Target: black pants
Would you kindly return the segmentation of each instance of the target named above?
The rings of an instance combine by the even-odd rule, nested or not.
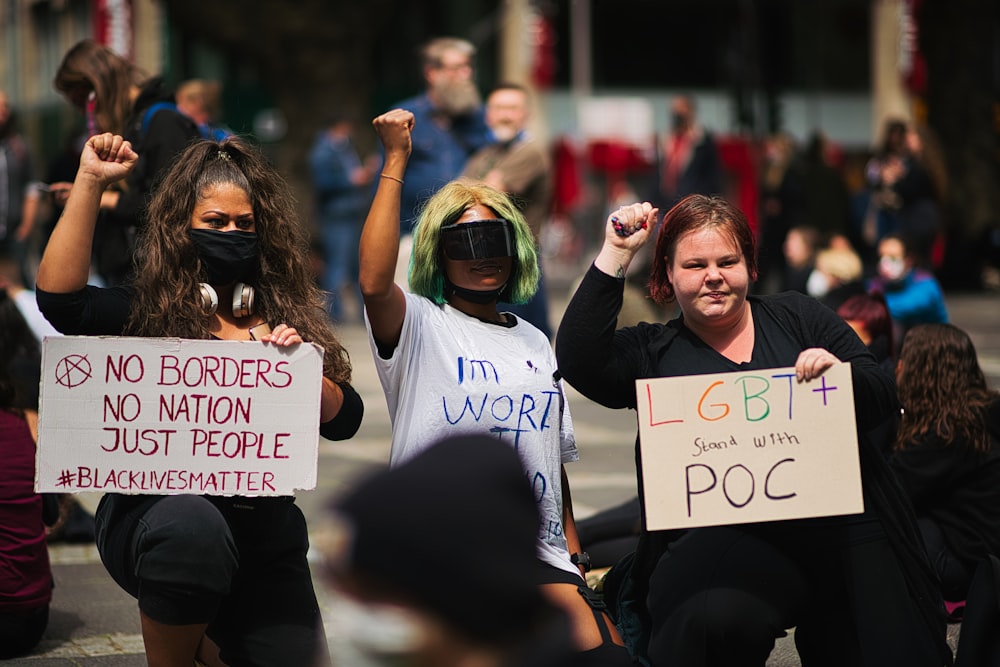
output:
[[[940,580],[943,599],[953,602],[960,602],[966,599],[973,577],[974,571],[964,564],[951,550],[945,541],[942,531],[935,521],[926,517],[920,517],[917,521],[929,559]]]
[[[29,611],[5,613],[0,613],[0,660],[12,658],[26,654],[36,647],[43,635],[47,627],[49,616],[49,604]]]
[[[220,646],[222,659],[232,667],[305,665],[314,663],[322,642],[321,619],[307,560],[308,540],[305,521],[299,508],[289,499],[212,498],[197,496],[149,497],[137,503],[110,494],[103,498],[97,512],[97,541],[102,560],[114,580],[138,600],[141,611],[157,622],[174,625],[208,623],[207,635]],[[133,504],[124,512],[116,511],[115,502]]]
[[[642,512],[638,495],[621,504],[601,511],[576,523],[579,540],[584,551],[588,552],[594,567],[611,567],[626,555],[635,551],[641,530]]]
[[[652,629],[648,655],[653,665],[763,667],[778,637],[784,636],[788,628],[795,627],[795,641],[803,666],[936,667],[937,650],[920,619],[890,547],[877,521],[856,522],[852,525],[809,521],[693,529],[677,540],[659,560],[650,579],[647,601]]]

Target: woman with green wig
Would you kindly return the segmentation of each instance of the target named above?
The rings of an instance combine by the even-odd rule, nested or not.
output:
[[[539,514],[536,571],[524,574],[535,578],[547,597],[567,612],[577,649],[603,665],[630,665],[628,654],[608,616],[590,605],[584,575],[589,559],[580,551],[564,464],[578,459],[569,408],[548,337],[534,326],[508,312],[498,311],[497,302],[525,303],[537,289],[539,270],[533,237],[523,215],[507,195],[481,183],[456,181],[446,184],[427,201],[414,228],[408,291],[394,282],[400,230],[400,195],[410,154],[413,114],[398,108],[374,119],[373,125],[386,152],[379,184],[361,235],[359,279],[371,347],[393,425],[390,466],[398,466],[445,437],[487,433],[515,449],[534,488]]]

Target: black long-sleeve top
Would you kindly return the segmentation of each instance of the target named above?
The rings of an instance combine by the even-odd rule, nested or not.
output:
[[[560,372],[569,383],[590,399],[609,408],[636,407],[635,379],[666,377],[792,366],[803,349],[820,346],[852,366],[853,385],[859,430],[868,430],[897,412],[894,381],[841,318],[816,300],[802,294],[791,292],[765,297],[749,297],[756,333],[752,360],[744,365],[732,362],[710,348],[685,327],[681,318],[665,323],[644,323],[616,330],[616,316],[622,304],[624,282],[591,267],[565,312],[556,342],[556,352]]]
[[[910,498],[917,516],[930,518],[939,526],[948,548],[972,570],[980,559],[989,554],[1000,556],[1000,399],[993,402],[984,416],[991,438],[991,449],[987,452],[978,452],[963,442],[947,443],[936,434],[927,434],[901,449],[893,451],[890,457],[890,465]]]
[[[560,372],[568,383],[589,399],[611,408],[636,407],[635,379],[650,378],[793,366],[800,350],[820,346],[851,365],[866,516],[878,517],[928,630],[937,641],[943,662],[950,665],[953,657],[943,635],[944,613],[935,575],[927,559],[910,503],[870,434],[884,426],[899,411],[894,381],[841,318],[811,297],[791,292],[762,297],[748,297],[754,319],[755,341],[751,362],[738,365],[714,351],[684,326],[682,317],[663,323],[644,323],[616,330],[616,320],[623,301],[624,280],[608,275],[591,266],[567,307],[558,331],[555,349]],[[668,538],[644,531],[637,553],[635,571],[640,578],[648,577]]]

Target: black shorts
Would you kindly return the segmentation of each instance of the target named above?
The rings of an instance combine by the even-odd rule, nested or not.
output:
[[[321,643],[321,619],[306,555],[309,546],[305,519],[291,498],[230,498],[195,496],[146,497],[138,499],[109,495],[103,498],[97,512],[97,541],[102,560],[114,580],[137,599],[142,613],[158,622],[175,625],[208,623],[207,635],[221,647],[221,656],[228,664],[253,665],[311,664]]]

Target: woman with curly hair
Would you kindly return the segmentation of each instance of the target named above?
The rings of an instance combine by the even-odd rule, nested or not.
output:
[[[897,364],[897,384],[902,411],[890,462],[913,503],[927,550],[941,580],[943,598],[947,601],[964,601],[977,564],[987,555],[1000,555],[1000,392],[989,389],[973,344],[965,332],[951,324],[928,324],[915,326],[905,336]]]
[[[400,465],[449,435],[488,434],[515,448],[536,494],[540,519],[537,542],[538,568],[532,575],[548,597],[567,612],[573,625],[576,647],[599,665],[629,664],[627,653],[608,617],[588,604],[586,581],[587,558],[580,551],[564,464],[578,459],[569,410],[549,339],[539,329],[497,306],[498,302],[525,303],[537,289],[539,272],[533,237],[522,213],[505,194],[481,183],[450,182],[427,201],[414,228],[408,293],[393,281],[399,243],[401,189],[411,149],[412,112],[396,109],[372,121],[385,150],[386,157],[376,194],[362,231],[360,246],[360,282],[372,351],[393,424],[390,466]],[[506,630],[497,626],[487,633],[498,640]]]
[[[296,219],[288,186],[257,149],[237,138],[192,144],[173,165],[149,205],[147,229],[138,242],[134,283],[107,289],[86,285],[92,240],[102,191],[132,170],[138,157],[124,138],[108,133],[89,138],[69,200],[43,256],[37,279],[37,298],[44,315],[66,334],[156,336],[198,339],[251,340],[286,348],[309,340],[324,348],[319,434],[332,441],[350,438],[359,426],[363,410],[361,399],[349,383],[351,368],[346,351],[329,329],[319,289],[313,284],[306,265],[307,237]],[[321,622],[306,555],[308,540],[304,518],[292,497],[191,496],[136,496],[108,493],[102,498],[97,514],[97,542],[103,561],[116,582],[138,599],[148,665],[191,665],[196,655],[204,664],[312,665],[322,644]]]

